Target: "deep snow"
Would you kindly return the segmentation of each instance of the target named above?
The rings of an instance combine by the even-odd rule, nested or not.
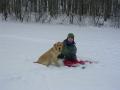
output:
[[[22,23],[21,23],[0,22],[0,90],[119,90],[120,88],[120,34],[120,30],[112,28],[104,27],[100,28],[87,26],[87,27],[76,26],[72,25],[47,25],[28,23],[30,24]],[[63,41],[66,37],[69,32],[71,32],[75,34],[75,38],[77,49],[77,54],[78,58],[85,59],[93,60],[99,62],[96,64],[91,64],[87,65],[85,69],[82,69],[81,66],[73,68],[74,67],[71,68],[63,66],[59,67],[51,66],[49,68],[42,65],[32,63],[36,61],[39,56],[47,50],[52,47],[53,43],[57,41]]]

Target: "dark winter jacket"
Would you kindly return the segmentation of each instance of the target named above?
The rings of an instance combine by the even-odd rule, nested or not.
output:
[[[75,45],[75,44],[74,40],[71,44],[66,38],[63,42],[64,46],[63,50],[62,51],[60,56],[57,57],[59,58],[60,57],[64,57],[65,59],[74,60],[76,59],[76,55],[77,49]]]

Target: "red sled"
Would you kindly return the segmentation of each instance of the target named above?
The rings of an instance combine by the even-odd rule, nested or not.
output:
[[[94,63],[92,61],[84,60],[74,60],[66,59],[63,61],[64,65],[65,66],[72,67],[76,67],[78,65],[84,65],[88,63],[90,64]]]

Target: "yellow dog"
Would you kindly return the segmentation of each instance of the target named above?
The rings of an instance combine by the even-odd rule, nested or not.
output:
[[[42,55],[39,57],[38,61],[34,62],[35,63],[43,64],[44,65],[48,66],[52,64],[55,64],[56,66],[60,66],[58,62],[57,56],[60,54],[63,48],[63,43],[62,42],[58,42],[54,44],[53,47],[46,52]]]

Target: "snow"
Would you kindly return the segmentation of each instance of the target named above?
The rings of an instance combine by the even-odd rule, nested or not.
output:
[[[85,26],[66,25],[51,25],[35,23],[28,23],[0,22],[0,90],[119,90],[120,88],[120,84],[119,86],[120,80],[120,45],[120,30],[118,29],[111,28],[107,27],[103,27],[99,28],[90,26],[85,27]],[[58,67],[53,66],[47,67],[46,66],[33,63],[33,62],[37,60],[41,54],[42,54],[47,50],[52,47],[53,44],[58,41],[63,41],[66,37],[69,32],[71,32],[75,34],[75,38],[77,49],[77,54],[78,58],[85,59],[93,60],[99,62],[96,64],[92,64],[86,65],[85,69],[80,68],[83,66],[73,67],[69,68],[64,66]]]

